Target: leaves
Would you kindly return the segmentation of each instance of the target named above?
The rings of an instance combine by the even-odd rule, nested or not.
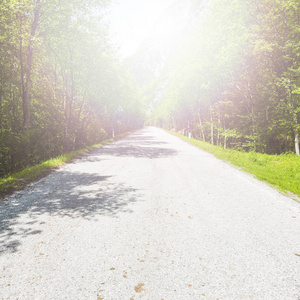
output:
[[[143,108],[138,89],[128,73],[119,61],[110,44],[106,27],[102,17],[109,1],[98,0],[81,1],[77,0],[23,1],[7,0],[0,3],[0,166],[0,176],[22,169],[25,165],[31,165],[72,150],[78,149],[99,142],[110,135],[114,127],[116,134],[138,128],[143,123]],[[28,98],[28,109],[30,116],[25,134],[22,130],[24,96]],[[116,119],[118,105],[123,107],[122,118]]]
[[[214,0],[208,8],[208,12],[202,18],[197,27],[184,42],[171,71],[174,75],[165,90],[163,101],[154,112],[157,119],[166,126],[172,128],[175,121],[177,129],[183,129],[189,126],[194,128],[194,135],[206,140],[214,140],[217,144],[221,144],[225,147],[241,147],[245,150],[252,150],[271,153],[279,153],[293,150],[297,152],[297,146],[293,141],[298,134],[299,112],[300,103],[299,48],[300,35],[299,24],[300,2],[295,0],[229,1]],[[233,105],[225,105],[229,100]]]

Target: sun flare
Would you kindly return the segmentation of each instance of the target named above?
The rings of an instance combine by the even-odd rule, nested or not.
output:
[[[166,25],[161,18],[161,16],[172,0],[158,1],[142,1],[132,0],[130,1],[126,1],[126,3],[116,2],[112,11],[111,18],[111,33],[114,41],[121,49],[121,53],[123,57],[129,56],[135,53],[144,40],[148,37],[159,39],[163,39],[161,32],[166,28]]]

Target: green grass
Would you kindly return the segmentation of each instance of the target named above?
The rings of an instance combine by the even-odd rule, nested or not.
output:
[[[286,193],[289,192],[300,197],[300,157],[291,153],[288,154],[274,155],[263,154],[254,152],[242,152],[230,149],[224,149],[220,146],[216,146],[194,139],[189,139],[189,138],[176,133],[171,132],[171,133],[192,144],[203,149],[208,152],[212,153],[216,157],[240,168],[247,172],[252,174],[257,178],[270,184],[280,190]],[[293,200],[300,201],[295,199]]]
[[[23,189],[27,185],[44,177],[56,169],[78,157],[79,155],[89,151],[90,150],[104,145],[115,140],[117,140],[125,136],[130,133],[127,133],[117,136],[113,139],[105,140],[98,144],[79,150],[68,153],[51,159],[40,164],[29,167],[19,172],[11,174],[7,176],[0,179],[0,200],[5,196],[10,194],[15,191]]]

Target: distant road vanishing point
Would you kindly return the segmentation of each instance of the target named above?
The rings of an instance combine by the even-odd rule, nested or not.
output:
[[[149,299],[153,300],[196,299],[241,299],[300,300],[300,205],[249,175],[215,158],[211,155],[157,128],[147,127],[123,139],[92,151],[25,189],[7,198],[0,206],[0,299]]]

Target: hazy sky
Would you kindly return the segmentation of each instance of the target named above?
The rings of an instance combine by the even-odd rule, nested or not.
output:
[[[110,18],[113,41],[119,44],[121,48],[121,53],[123,57],[133,54],[141,43],[146,35],[150,33],[157,19],[170,4],[176,0],[112,0],[112,5]]]

